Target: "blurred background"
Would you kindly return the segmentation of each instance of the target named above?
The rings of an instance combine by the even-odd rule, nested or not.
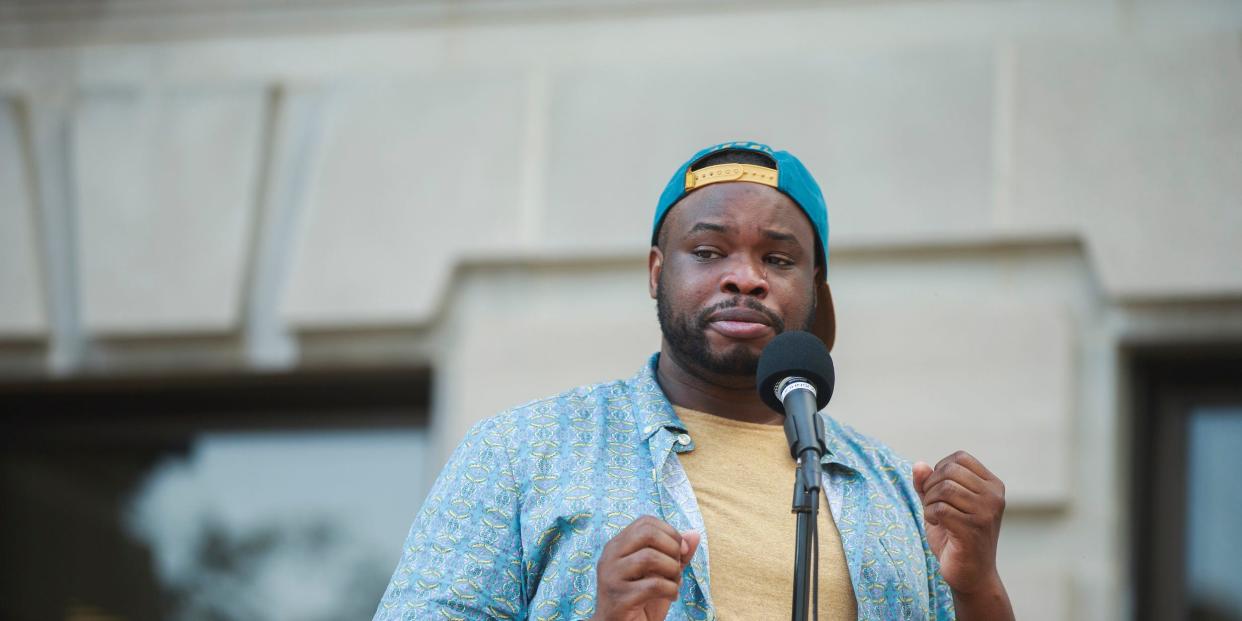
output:
[[[651,212],[668,175],[696,148],[725,140],[759,140],[797,153],[824,185],[832,221],[830,277],[838,310],[838,389],[829,413],[914,459],[935,460],[960,447],[979,455],[1009,488],[999,561],[1020,619],[1242,619],[1242,244],[1242,2],[1107,0],[1060,2],[621,0],[0,0],[0,616],[9,619],[323,620],[369,618],[396,563],[409,523],[446,456],[473,422],[516,404],[580,384],[630,376],[660,344],[645,274]]]

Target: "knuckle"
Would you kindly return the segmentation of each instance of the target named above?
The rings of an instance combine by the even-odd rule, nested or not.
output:
[[[932,493],[933,499],[939,503],[953,499],[959,494],[959,490],[954,482],[946,481],[936,486]]]
[[[668,599],[676,596],[678,591],[677,585],[670,580],[660,579],[654,579],[649,581],[644,585],[643,590],[649,598],[663,598]]]
[[[642,569],[647,569],[659,564],[660,554],[651,548],[645,548],[634,553],[633,558],[637,566]]]
[[[637,527],[630,533],[629,538],[632,542],[645,545],[652,538],[652,529],[648,526],[644,524]]]
[[[671,581],[662,581],[661,595],[669,599],[674,599],[678,596],[679,590],[679,585]]]
[[[627,526],[625,530],[633,533],[640,532],[646,528],[648,528],[653,517],[648,515],[643,515],[636,519]]]
[[[663,530],[665,523],[657,517],[651,516],[646,516],[641,527],[646,531],[654,533]]]
[[[951,480],[947,480],[943,486],[945,495],[949,497],[962,497],[967,490],[958,482]]]

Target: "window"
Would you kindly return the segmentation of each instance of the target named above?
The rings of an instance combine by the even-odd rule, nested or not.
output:
[[[206,378],[52,381],[0,387],[0,561],[4,565],[3,610],[7,619],[294,619],[370,618],[395,565],[406,530],[426,491],[427,473],[425,442],[430,374],[424,368],[359,372],[246,375]]]
[[[1136,348],[1129,352],[1134,412],[1132,475],[1135,508],[1133,525],[1135,609],[1138,620],[1207,620],[1242,619],[1242,484],[1242,346],[1194,348]]]

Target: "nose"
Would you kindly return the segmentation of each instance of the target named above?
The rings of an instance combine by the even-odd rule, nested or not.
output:
[[[750,258],[739,257],[730,262],[729,269],[722,275],[721,284],[721,291],[726,293],[751,295],[760,299],[765,298],[768,290],[766,269],[763,263]]]

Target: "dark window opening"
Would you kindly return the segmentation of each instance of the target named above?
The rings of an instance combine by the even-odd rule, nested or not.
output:
[[[1134,409],[1132,473],[1133,523],[1132,553],[1136,619],[1143,621],[1190,619],[1194,621],[1242,620],[1242,474],[1242,345],[1205,347],[1136,347],[1127,351]]]
[[[265,619],[278,610],[283,618],[370,618],[395,563],[403,535],[426,490],[425,440],[431,376],[426,368],[388,368],[377,370],[167,378],[83,379],[0,385],[0,554],[4,578],[0,594],[0,615],[7,619]]]

